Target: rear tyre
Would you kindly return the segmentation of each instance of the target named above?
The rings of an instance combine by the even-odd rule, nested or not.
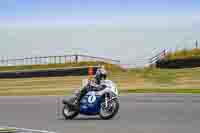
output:
[[[103,106],[105,106],[105,104],[103,101],[101,104],[100,114],[99,114],[102,119],[104,120],[108,120],[113,118],[118,113],[119,109],[119,101],[117,98],[112,100],[108,103],[111,107],[107,108],[107,109]]]
[[[72,110],[69,108],[69,105],[65,104],[62,111],[63,115],[66,120],[75,118],[79,113],[78,111]]]

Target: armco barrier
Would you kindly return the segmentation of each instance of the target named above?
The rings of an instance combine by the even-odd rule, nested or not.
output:
[[[64,76],[81,76],[88,75],[88,67],[82,67],[78,68],[74,68],[60,69],[54,69],[42,70],[26,71],[9,72],[0,72],[0,78],[20,78],[37,77],[47,77]],[[93,75],[95,73],[98,67],[93,67],[93,73],[94,71]]]
[[[156,67],[159,68],[187,68],[200,67],[200,58],[190,58],[186,59],[182,59],[166,60],[158,60],[156,63]]]

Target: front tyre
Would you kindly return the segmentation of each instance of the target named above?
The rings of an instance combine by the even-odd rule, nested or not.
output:
[[[79,113],[78,111],[72,110],[69,108],[69,105],[65,104],[62,111],[63,115],[64,116],[66,120],[75,118]]]
[[[118,113],[119,109],[119,101],[117,98],[113,99],[110,101],[109,100],[108,107],[105,107],[105,102],[101,103],[100,114],[99,114],[102,119],[107,120],[111,119]]]

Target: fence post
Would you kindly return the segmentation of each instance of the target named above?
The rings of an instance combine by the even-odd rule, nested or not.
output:
[[[78,63],[78,55],[75,55],[75,63]]]
[[[33,58],[32,57],[30,58],[31,64],[32,66],[33,63]]]
[[[59,64],[63,63],[60,61],[62,61],[61,57],[62,59],[62,56],[59,56]]]
[[[198,48],[198,43],[197,39],[195,43],[196,49]]]

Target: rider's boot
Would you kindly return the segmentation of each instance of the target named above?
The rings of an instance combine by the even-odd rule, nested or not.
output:
[[[80,110],[80,101],[83,96],[87,93],[87,88],[83,88],[85,89],[82,89],[80,93],[77,94],[75,99],[71,105],[69,106],[72,106],[72,109],[79,110]]]
[[[79,110],[80,102],[80,100],[78,99],[80,99],[78,95],[75,100],[71,103],[70,104],[71,108],[74,110]]]

